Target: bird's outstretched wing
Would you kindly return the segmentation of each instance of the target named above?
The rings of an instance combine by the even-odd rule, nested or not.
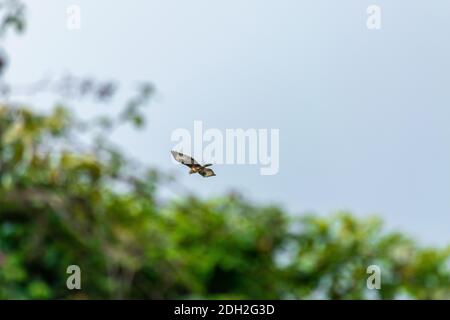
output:
[[[191,168],[191,167],[196,166],[200,166],[198,162],[196,162],[193,158],[176,151],[171,151],[172,154],[175,160]]]
[[[216,175],[213,170],[208,168],[205,168],[201,170],[200,169],[199,174],[202,175],[203,177],[207,177],[216,176]]]

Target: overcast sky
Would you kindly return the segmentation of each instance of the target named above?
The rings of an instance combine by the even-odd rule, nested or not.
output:
[[[428,244],[450,244],[450,87],[450,44],[448,40],[450,25],[450,2],[446,0],[425,1],[297,0],[175,0],[91,1],[41,0],[28,2],[28,30],[22,37],[8,37],[6,47],[12,60],[6,76],[11,83],[24,83],[36,80],[47,74],[59,75],[69,71],[80,76],[94,76],[99,79],[116,79],[127,89],[138,81],[149,80],[156,84],[160,97],[148,108],[149,126],[144,132],[122,131],[115,137],[131,154],[145,162],[177,174],[184,186],[205,196],[218,194],[231,189],[242,190],[249,198],[262,203],[280,203],[293,213],[308,211],[326,214],[345,208],[361,216],[378,213],[385,219],[389,228],[404,230]],[[280,172],[273,176],[261,176],[257,165],[215,165],[217,176],[206,180],[198,176],[187,176],[185,170],[170,162],[171,134],[177,128],[193,129],[194,120],[202,120],[205,128],[229,129],[233,128],[280,129]],[[69,31],[66,27],[66,7],[72,3],[81,7],[81,31]],[[376,3],[382,8],[382,30],[368,30],[366,8]],[[119,103],[105,106],[74,104],[81,115],[90,115],[95,111],[107,112],[119,109]]]

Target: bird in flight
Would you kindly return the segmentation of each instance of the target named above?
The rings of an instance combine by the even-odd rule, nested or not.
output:
[[[188,156],[176,151],[171,151],[172,154],[175,160],[189,167],[190,169],[189,174],[199,173],[201,176],[206,177],[216,176],[216,175],[212,169],[206,168],[213,165],[211,164],[206,164],[202,166],[194,159]]]

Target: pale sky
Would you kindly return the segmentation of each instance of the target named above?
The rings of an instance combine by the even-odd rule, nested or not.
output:
[[[128,89],[138,81],[151,80],[158,88],[158,100],[148,108],[149,127],[142,132],[122,131],[114,137],[128,152],[146,163],[176,173],[183,185],[205,196],[218,195],[230,189],[240,190],[252,200],[262,203],[279,203],[294,214],[310,211],[325,215],[345,208],[360,216],[377,214],[383,217],[389,229],[403,230],[427,244],[450,244],[450,90],[449,86],[450,64],[450,2],[446,0],[425,1],[297,0],[135,0],[131,1],[91,0],[42,0],[28,2],[28,29],[23,36],[7,38],[5,47],[12,61],[5,78],[12,83],[25,83],[39,79],[48,73],[59,75],[69,71],[79,76],[94,76],[99,79],[115,79]],[[185,169],[174,165],[170,160],[170,151],[175,144],[169,139],[176,128],[193,129],[194,120],[202,120],[206,128],[230,129],[237,128],[280,129],[280,173],[273,176],[260,176],[258,166],[215,165],[217,176],[206,180],[198,176],[188,176]],[[66,7],[73,4],[81,7],[81,31],[69,31],[66,27]],[[366,28],[367,6],[378,4],[382,10],[382,29],[375,31]],[[119,110],[120,104],[102,105],[72,104],[81,115]],[[47,105],[45,99],[35,99],[41,107]]]

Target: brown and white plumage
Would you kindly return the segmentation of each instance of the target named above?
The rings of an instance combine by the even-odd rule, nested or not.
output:
[[[171,151],[172,154],[175,160],[189,167],[190,169],[189,174],[198,173],[204,177],[208,177],[215,176],[215,174],[213,170],[206,167],[212,166],[210,165],[212,164],[201,165],[194,159],[192,157],[188,156],[176,151]]]

